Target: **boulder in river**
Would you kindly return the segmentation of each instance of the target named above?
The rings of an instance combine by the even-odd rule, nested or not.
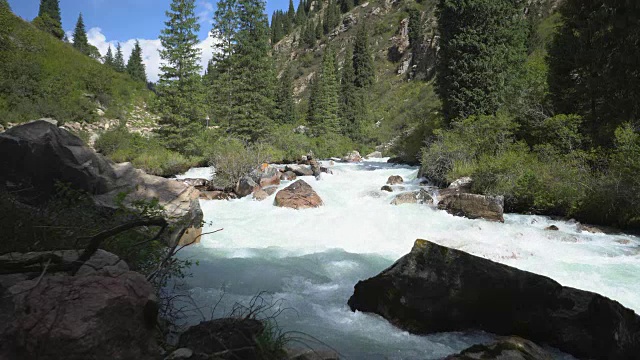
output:
[[[377,158],[382,158],[382,153],[379,151],[375,151],[365,156],[366,159]]]
[[[381,187],[381,191],[389,192],[393,192],[393,188],[392,187],[388,185],[385,185]]]
[[[264,163],[258,168],[251,172],[251,177],[259,186],[264,187],[276,185],[280,185],[280,178],[281,174],[278,168],[272,165]]]
[[[403,184],[404,181],[402,177],[398,175],[393,175],[389,177],[386,183],[388,185],[394,185]]]
[[[495,342],[488,344],[483,344],[475,345],[467,349],[456,355],[449,356],[444,360],[471,360],[475,359],[492,360],[553,360],[553,356],[547,351],[531,341],[514,336],[500,338]]]
[[[279,191],[276,195],[274,205],[281,207],[287,207],[296,209],[315,208],[323,205],[322,200],[309,184],[302,180],[298,180],[284,189]]]
[[[425,189],[420,189],[420,190],[409,192],[400,193],[393,199],[391,203],[392,205],[413,204],[433,204],[433,199],[429,193]]]
[[[234,192],[241,198],[249,195],[260,188],[258,184],[254,181],[252,177],[248,176],[245,176],[240,179],[236,185]]]
[[[489,196],[465,193],[453,193],[439,200],[438,208],[446,211],[453,215],[466,217],[472,219],[476,219],[480,218],[491,221],[504,222],[503,212],[504,206],[504,198],[501,196]]]
[[[471,177],[463,177],[454,181],[450,184],[448,188],[451,189],[464,189],[468,191],[471,188],[473,181]]]
[[[269,196],[269,194],[262,189],[260,188],[253,193],[253,199],[258,201],[262,201],[268,198]]]
[[[559,231],[559,228],[555,225],[551,225],[547,227],[546,226],[545,230],[550,231]]]
[[[283,181],[291,181],[296,179],[297,177],[297,175],[292,171],[286,171],[282,173],[281,174],[280,179]]]
[[[372,312],[382,316],[393,324],[407,331],[418,334],[425,334],[476,329],[507,336],[516,335],[536,342],[554,347],[580,358],[603,359],[636,359],[640,351],[640,318],[634,311],[624,307],[619,303],[594,293],[564,286],[549,278],[521,270],[439,245],[425,240],[417,240],[410,253],[395,262],[392,266],[370,279],[358,282],[348,303],[352,311]]]
[[[286,172],[290,171],[294,173],[298,176],[313,176],[313,172],[310,167],[303,165],[297,165],[289,164],[291,165],[286,165],[285,170]]]
[[[362,162],[363,159],[362,158],[359,152],[354,150],[355,151],[352,151],[344,157],[343,156],[342,161],[351,163]]]
[[[191,327],[181,334],[178,343],[178,347],[189,349],[198,355],[197,359],[245,359],[249,360],[254,359],[258,360],[262,358],[258,339],[264,330],[264,323],[254,319],[232,318],[223,318],[202,322],[197,325]]]

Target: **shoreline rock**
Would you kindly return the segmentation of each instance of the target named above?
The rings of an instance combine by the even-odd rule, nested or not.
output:
[[[298,180],[282,190],[278,191],[275,197],[274,205],[280,207],[286,207],[296,209],[316,208],[323,205],[323,201],[308,183],[303,180]]]

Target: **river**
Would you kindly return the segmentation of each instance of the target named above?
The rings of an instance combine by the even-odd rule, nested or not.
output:
[[[357,281],[376,275],[410,250],[415,240],[421,238],[521,269],[548,276],[564,285],[596,292],[615,300],[640,313],[640,238],[634,236],[579,233],[575,223],[552,220],[541,216],[506,214],[504,224],[455,217],[426,205],[407,204],[398,206],[389,205],[395,194],[381,192],[380,188],[390,175],[402,175],[406,190],[418,187],[417,168],[387,164],[384,159],[374,159],[358,164],[337,164],[330,166],[334,175],[323,174],[320,180],[304,177],[324,201],[324,206],[316,209],[294,210],[273,206],[273,195],[262,203],[249,198],[230,201],[201,201],[206,223],[204,233],[223,228],[220,232],[204,236],[200,244],[182,250],[179,256],[199,262],[191,270],[193,276],[185,280],[184,288],[201,308],[204,318],[227,316],[236,303],[248,304],[255,295],[264,292],[262,297],[284,310],[276,318],[278,325],[303,343],[317,348],[327,343],[347,359],[440,359],[477,343],[490,341],[494,336],[483,333],[448,333],[425,336],[415,336],[395,328],[378,316],[351,312],[346,304]],[[209,177],[210,169],[194,169],[185,175],[189,177]],[[550,225],[556,225],[560,231],[543,230]],[[197,323],[202,317],[194,315],[190,320]],[[291,182],[283,182],[280,187],[285,187]]]

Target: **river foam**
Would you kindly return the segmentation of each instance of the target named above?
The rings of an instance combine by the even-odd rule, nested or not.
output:
[[[417,168],[387,164],[382,158],[358,164],[337,164],[330,166],[334,174],[323,174],[320,180],[304,177],[324,201],[324,207],[298,211],[273,206],[273,195],[261,203],[249,198],[230,201],[201,201],[207,224],[204,233],[223,228],[221,232],[204,236],[200,245],[184,249],[181,256],[197,260],[200,265],[192,268],[193,276],[187,280],[186,287],[199,305],[210,308],[222,298],[215,311],[216,316],[228,315],[235,303],[247,303],[258,293],[266,291],[266,296],[288,310],[277,317],[278,323],[286,331],[303,332],[334,347],[347,358],[439,359],[476,343],[492,340],[492,335],[481,333],[449,333],[420,337],[398,330],[377,316],[350,312],[346,304],[356,282],[375,275],[409,251],[418,237],[515,267],[551,277],[562,284],[603,294],[638,312],[640,308],[640,239],[634,236],[579,233],[575,223],[556,221],[540,216],[506,215],[504,224],[455,217],[426,205],[389,205],[395,194],[379,191],[390,175],[401,175],[405,180],[405,191],[418,187]],[[544,230],[553,223],[560,231]],[[307,336],[306,344],[315,342]],[[207,173],[200,168],[196,173]]]

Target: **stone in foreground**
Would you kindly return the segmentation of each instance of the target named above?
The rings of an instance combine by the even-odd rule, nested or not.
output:
[[[463,351],[459,354],[447,357],[445,360],[473,360],[477,359],[490,360],[552,360],[553,358],[547,351],[531,341],[514,336],[502,338],[495,342],[490,344],[475,345]]]
[[[392,205],[413,204],[433,204],[433,199],[429,193],[425,189],[421,189],[416,191],[411,192],[407,192],[399,194],[393,199],[391,203]]]
[[[192,350],[194,354],[197,354],[196,359],[260,359],[260,346],[258,342],[258,337],[264,332],[264,327],[263,323],[254,319],[230,318],[223,318],[203,322],[190,328],[180,335],[178,346]]]
[[[296,209],[315,208],[323,205],[322,200],[309,184],[302,180],[299,180],[280,191],[276,195],[274,205],[281,207],[286,207]]]
[[[452,215],[466,217],[472,219],[482,219],[499,222],[504,222],[503,212],[504,206],[504,200],[502,196],[489,196],[465,193],[454,193],[444,197],[438,202],[438,208],[446,211]]]
[[[515,335],[557,348],[580,358],[601,359],[637,359],[640,352],[640,317],[617,302],[594,293],[563,286],[549,278],[514,268],[423,240],[417,240],[411,252],[400,259],[393,265],[376,276],[358,283],[348,303],[352,311],[372,312],[382,316],[399,328],[418,334],[425,334],[475,329],[502,335]]]

